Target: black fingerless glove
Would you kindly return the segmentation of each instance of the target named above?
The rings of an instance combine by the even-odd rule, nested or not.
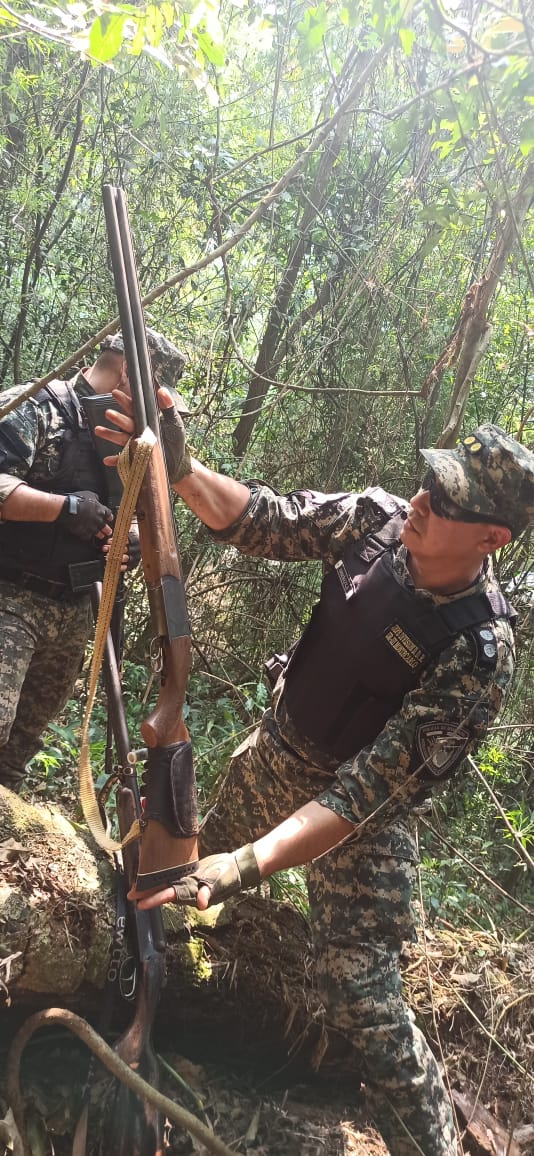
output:
[[[141,551],[139,535],[136,530],[131,529],[128,534],[127,549],[128,559],[127,568],[126,566],[127,572],[131,572],[137,568],[141,559]]]
[[[170,483],[177,483],[186,475],[192,472],[190,453],[186,443],[186,430],[178,406],[178,402],[174,399],[172,406],[161,410],[161,434],[168,475]]]
[[[107,524],[111,524],[113,518],[112,511],[106,506],[101,503],[96,493],[84,490],[75,492],[67,495],[62,508],[56,520],[58,524],[64,527],[70,534],[84,541],[89,541]]]

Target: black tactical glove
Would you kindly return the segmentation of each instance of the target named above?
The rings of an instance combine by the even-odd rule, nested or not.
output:
[[[131,572],[137,568],[141,559],[141,551],[139,535],[136,529],[130,529],[128,536],[127,546],[128,562],[126,568],[127,572]]]
[[[186,475],[192,472],[190,453],[186,443],[186,430],[179,409],[178,399],[173,399],[173,405],[161,410],[161,432],[165,458],[170,483],[177,483]]]
[[[100,502],[96,493],[84,490],[68,494],[56,521],[76,537],[85,541],[90,541],[106,524],[111,524],[113,518],[112,511]]]
[[[219,903],[240,891],[255,887],[260,883],[260,873],[252,844],[248,844],[234,852],[211,855],[201,860],[196,871],[192,874],[185,876],[173,885],[177,903],[196,905],[199,887],[206,885],[211,889],[209,905]]]

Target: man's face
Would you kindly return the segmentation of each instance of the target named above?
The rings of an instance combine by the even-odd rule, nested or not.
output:
[[[129,397],[131,397],[131,390],[128,375],[127,367],[125,358],[121,358],[120,375],[116,388],[120,389],[124,393]],[[153,383],[156,390],[160,388],[158,381],[154,374]]]
[[[429,489],[422,487],[411,500],[408,516],[403,525],[400,536],[402,542],[415,560],[443,560],[447,565],[476,557],[479,545],[485,537],[486,528],[483,523],[463,521],[440,516],[433,511]]]

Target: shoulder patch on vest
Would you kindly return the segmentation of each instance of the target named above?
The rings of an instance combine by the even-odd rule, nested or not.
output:
[[[408,502],[404,499],[386,492],[382,487],[377,486],[373,487],[367,487],[360,496],[370,498],[377,507],[390,519],[401,512],[405,517],[408,507]]]
[[[417,753],[424,764],[422,771],[427,771],[436,779],[442,778],[452,771],[464,756],[469,742],[469,734],[464,728],[452,722],[423,723],[416,730],[415,740]]]
[[[477,665],[491,670],[495,670],[497,665],[498,653],[498,646],[496,633],[492,623],[486,623],[482,625],[473,627],[470,632],[475,642],[477,654]]]

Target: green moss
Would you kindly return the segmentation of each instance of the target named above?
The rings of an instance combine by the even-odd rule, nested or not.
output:
[[[200,984],[204,982],[208,982],[212,977],[212,966],[210,962],[206,957],[204,953],[204,943],[199,939],[191,939],[184,945],[182,956],[185,971],[196,985]]]

